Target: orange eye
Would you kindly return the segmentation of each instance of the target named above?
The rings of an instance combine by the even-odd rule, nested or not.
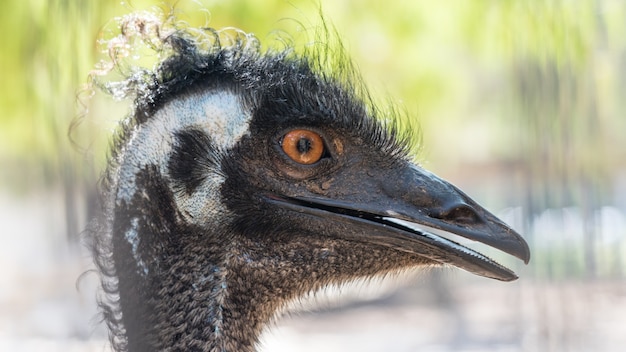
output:
[[[293,130],[284,135],[281,146],[284,152],[293,160],[298,163],[307,165],[315,163],[320,160],[324,152],[324,144],[322,138],[316,133],[312,131],[297,129],[298,130]]]

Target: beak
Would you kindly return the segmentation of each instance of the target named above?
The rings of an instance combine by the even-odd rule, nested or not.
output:
[[[431,173],[410,163],[406,163],[392,171],[376,170],[353,172],[346,170],[333,178],[333,188],[341,191],[330,191],[323,196],[316,194],[301,194],[294,196],[267,195],[265,200],[283,208],[336,224],[337,232],[329,234],[352,240],[390,247],[426,258],[439,263],[452,265],[478,275],[504,281],[511,281],[518,278],[514,272],[482,254],[459,243],[464,239],[478,242],[505,252],[528,263],[530,259],[530,248],[521,236],[454,186]]]

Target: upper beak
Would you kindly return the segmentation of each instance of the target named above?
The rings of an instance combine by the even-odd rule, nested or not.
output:
[[[516,274],[483,254],[460,244],[451,234],[482,243],[512,255],[528,263],[530,259],[530,248],[521,236],[454,186],[431,173],[412,164],[408,163],[392,171],[372,170],[351,173],[347,170],[333,178],[333,186],[342,191],[329,191],[325,196],[305,194],[290,197],[275,195],[267,196],[268,201],[298,212],[344,224],[339,236],[349,239],[386,246],[421,256],[437,262],[453,265],[478,275],[505,281],[517,280]]]

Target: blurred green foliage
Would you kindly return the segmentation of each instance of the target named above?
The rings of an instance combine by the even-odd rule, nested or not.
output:
[[[615,83],[610,71],[619,70],[611,54],[623,51],[624,5],[608,1],[457,1],[441,2],[419,1],[288,1],[282,0],[258,1],[159,1],[99,2],[56,0],[10,1],[0,15],[0,27],[5,35],[1,43],[1,68],[3,72],[0,121],[0,158],[4,161],[25,163],[54,179],[54,172],[71,151],[67,131],[70,122],[83,112],[82,101],[90,110],[89,134],[110,134],[110,121],[124,116],[106,116],[105,130],[97,118],[110,110],[98,111],[99,105],[81,94],[81,88],[104,48],[98,45],[99,39],[112,37],[116,28],[115,17],[143,9],[166,13],[174,12],[180,19],[194,26],[237,27],[256,34],[263,42],[277,31],[289,32],[296,42],[305,38],[297,33],[315,26],[320,8],[326,17],[337,29],[355,62],[377,94],[393,96],[413,116],[419,119],[425,132],[426,149],[423,158],[440,167],[445,167],[451,149],[465,149],[458,143],[452,143],[465,128],[475,129],[482,141],[465,152],[472,158],[510,156],[520,152],[506,145],[510,139],[506,131],[512,120],[505,115],[515,101],[515,75],[521,64],[529,62],[541,69],[546,67],[573,75],[589,75],[588,70],[601,70],[597,89],[613,93]],[[603,109],[616,109],[620,98],[603,95]]]
[[[540,67],[551,67],[574,74],[592,69],[604,70],[600,89],[614,93],[614,78],[609,77],[617,59],[597,51],[617,52],[624,49],[624,6],[614,2],[582,1],[455,1],[445,2],[413,1],[330,1],[326,2],[273,0],[263,1],[152,1],[106,2],[28,0],[9,2],[0,14],[0,27],[6,35],[1,42],[1,65],[3,76],[1,89],[0,142],[2,160],[20,160],[28,163],[58,165],[66,152],[70,151],[66,134],[70,121],[80,114],[82,107],[77,100],[87,76],[101,54],[98,40],[111,37],[116,28],[115,17],[137,10],[172,12],[192,26],[237,27],[256,34],[263,41],[278,30],[289,32],[296,41],[307,36],[298,36],[298,32],[316,25],[320,6],[328,20],[335,25],[351,55],[376,93],[396,97],[412,116],[418,117],[426,133],[426,158],[437,164],[460,145],[449,143],[459,126],[474,127],[468,121],[496,126],[480,133],[491,150],[477,150],[476,156],[481,153],[515,153],[504,144],[508,138],[497,138],[508,124],[504,118],[488,118],[486,122],[478,115],[499,113],[487,109],[506,109],[506,102],[484,102],[485,99],[511,99],[505,90],[514,86],[511,75],[522,62],[529,61]],[[606,109],[614,109],[618,97],[605,97]],[[491,93],[489,84],[503,90]],[[94,103],[85,99],[90,108]]]

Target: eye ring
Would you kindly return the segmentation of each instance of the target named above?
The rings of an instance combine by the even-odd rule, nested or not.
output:
[[[301,129],[296,129],[288,132],[284,135],[281,141],[281,147],[284,153],[291,159],[297,163],[305,165],[310,165],[319,161],[325,153],[325,147],[322,137],[317,133],[309,130]]]

